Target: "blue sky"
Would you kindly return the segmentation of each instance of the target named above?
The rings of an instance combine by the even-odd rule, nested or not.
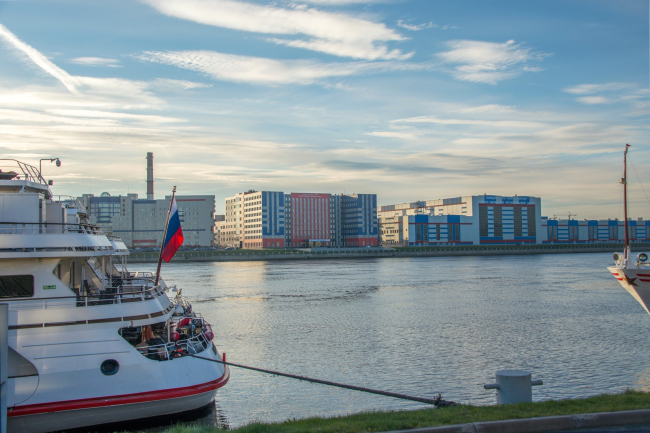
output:
[[[466,195],[528,195],[542,197],[544,215],[575,213],[580,218],[621,217],[621,168],[624,143],[632,143],[630,175],[631,216],[650,218],[649,132],[649,13],[647,0],[529,1],[344,0],[268,1],[257,0],[25,1],[0,1],[0,148],[5,157],[37,163],[39,158],[60,156],[63,167],[46,164],[43,174],[54,181],[57,194],[146,192],[145,154],[154,151],[156,196],[161,197],[177,184],[179,194],[215,194],[218,212],[223,212],[223,198],[248,189],[294,192],[377,193],[379,205]]]

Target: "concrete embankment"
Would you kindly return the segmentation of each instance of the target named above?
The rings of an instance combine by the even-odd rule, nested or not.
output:
[[[627,431],[639,433],[648,431],[650,420],[650,410],[644,409],[639,410],[556,416],[534,418],[505,420],[481,422],[444,426],[391,431],[386,433],[534,433],[559,432],[563,431],[570,432],[602,432]],[[629,425],[631,429],[624,428]]]
[[[520,255],[543,254],[595,253],[623,251],[623,244],[614,244],[574,245],[544,245],[522,246],[470,246],[448,247],[394,248],[354,249],[349,251],[321,249],[314,251],[284,251],[280,250],[270,251],[241,250],[225,251],[179,251],[173,259],[177,263],[182,261],[193,262],[199,261],[218,262],[241,261],[295,260],[332,259],[360,259],[406,257],[436,257],[469,256]],[[149,263],[158,261],[158,254],[134,252],[129,259],[129,263]],[[633,245],[633,251],[650,250],[650,243],[642,243]]]

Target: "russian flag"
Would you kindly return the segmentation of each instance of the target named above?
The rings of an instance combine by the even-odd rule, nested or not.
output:
[[[174,197],[172,201],[166,234],[161,258],[166,262],[169,262],[183,242],[183,235],[178,211],[175,199]]]

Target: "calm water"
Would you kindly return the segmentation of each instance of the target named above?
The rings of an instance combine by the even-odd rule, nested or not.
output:
[[[231,362],[429,398],[441,393],[445,399],[471,404],[495,404],[495,391],[484,390],[482,384],[494,382],[495,370],[514,368],[532,370],[533,379],[543,379],[545,385],[533,388],[533,400],[569,398],[616,392],[631,388],[650,390],[650,348],[643,343],[650,334],[650,317],[604,268],[611,263],[611,254],[544,255],[500,257],[406,258],[392,259],[163,264],[162,275],[168,284],[183,287],[183,295],[214,325],[216,345]],[[219,414],[232,428],[255,420],[273,421],[314,416],[331,416],[362,411],[419,408],[427,405],[307,383],[233,368],[230,381],[217,395]],[[132,270],[156,270],[153,265],[132,265]]]

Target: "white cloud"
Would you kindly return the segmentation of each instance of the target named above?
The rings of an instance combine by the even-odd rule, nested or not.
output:
[[[168,117],[164,116],[135,114],[93,110],[73,109],[48,109],[47,112],[57,115],[79,118],[88,118],[109,119],[133,121],[149,124],[153,123],[157,124],[174,123],[187,122],[187,119]]]
[[[300,0],[305,3],[328,5],[341,5],[356,4],[377,3],[381,3],[387,0],[378,0],[380,1],[374,0]]]
[[[11,103],[20,101],[27,104],[35,98],[40,99],[46,105],[64,105],[68,104],[85,106],[100,105],[118,107],[122,109],[143,108],[153,108],[161,105],[162,101],[149,92],[150,83],[116,78],[102,78],[73,76],[53,63],[37,50],[20,40],[0,23],[0,38],[4,38],[17,52],[47,73],[59,80],[74,97],[71,99],[58,95],[52,98],[52,93],[35,92],[19,92],[20,96],[16,99],[17,93],[9,92],[1,95],[0,100]]]
[[[97,57],[80,57],[71,60],[72,63],[89,66],[98,66],[117,67],[121,67],[118,60],[114,59]]]
[[[612,92],[630,89],[637,87],[634,83],[614,82],[609,82],[611,83],[593,84],[583,84],[565,88],[564,91],[568,93],[580,95],[589,94],[594,94],[608,92]]]
[[[35,65],[39,67],[45,72],[51,75],[60,81],[71,93],[75,94],[79,93],[78,89],[79,83],[76,78],[71,76],[65,71],[55,65],[41,53],[29,45],[20,40],[4,26],[0,23],[0,38],[4,38],[10,45],[12,47],[28,57]]]
[[[411,118],[399,119],[392,121],[394,123],[428,123],[446,125],[464,125],[487,126],[507,129],[512,128],[538,128],[544,126],[544,123],[532,121],[508,120],[485,120],[463,119],[445,119],[434,116],[420,116]]]
[[[327,78],[352,76],[358,74],[395,70],[414,69],[423,69],[425,65],[411,65],[392,62],[363,62],[325,63],[313,60],[279,60],[219,53],[212,51],[180,51],[178,52],[145,52],[134,57],[140,60],[170,65],[207,74],[218,80],[270,85],[288,84],[292,83],[306,85],[318,83]]]
[[[590,105],[601,104],[605,104],[610,102],[610,100],[604,97],[600,96],[584,96],[586,97],[581,97],[577,98],[578,101],[584,104]]]
[[[264,6],[252,3],[230,0],[140,0],[166,15],[203,24],[250,32],[280,35],[303,35],[307,38],[269,38],[271,42],[288,46],[309,49],[333,55],[369,60],[384,59],[403,59],[409,57],[413,54],[403,54],[400,50],[387,48],[387,43],[407,39],[381,23],[377,23],[343,14],[326,12],[304,6],[300,7],[286,8],[274,6]]]
[[[513,113],[518,111],[516,107],[512,106],[507,106],[496,104],[489,104],[475,107],[464,108],[456,111],[460,113],[486,113],[490,114],[501,113]]]
[[[530,48],[526,48],[512,40],[502,43],[466,40],[457,40],[446,43],[451,49],[447,51],[438,53],[438,57],[444,62],[456,66],[452,73],[457,80],[492,84],[496,84],[500,81],[517,76],[523,72],[536,72],[542,70],[537,67],[533,67],[527,64],[528,62],[539,61],[548,55],[546,54],[533,52]]]
[[[148,88],[154,89],[158,91],[169,91],[188,90],[200,88],[208,88],[213,86],[211,84],[199,83],[186,80],[164,79],[156,79],[151,81]]]
[[[429,28],[435,28],[440,27],[432,22],[415,25],[406,23],[402,20],[398,20],[397,25],[402,28],[412,31],[418,31]]]
[[[419,24],[415,25],[416,24],[410,24],[406,23],[402,20],[398,20],[397,26],[411,31],[419,31],[430,28],[438,28],[444,30],[452,29],[456,29],[458,27],[451,25],[443,25],[441,26],[432,22]]]
[[[590,84],[583,84],[567,87],[563,89],[564,92],[580,96],[576,97],[576,101],[588,105],[622,103],[629,104],[634,110],[627,115],[634,117],[643,116],[648,116],[649,98],[649,93],[647,88],[640,89],[639,86],[633,83],[619,82],[608,82],[610,83]]]
[[[417,135],[413,133],[400,132],[394,131],[376,131],[364,133],[364,135],[380,137],[387,138],[397,138],[401,139],[412,140],[417,139]]]

